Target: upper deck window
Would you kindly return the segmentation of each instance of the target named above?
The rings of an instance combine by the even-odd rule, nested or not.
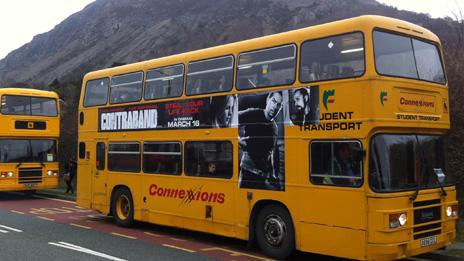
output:
[[[377,72],[383,75],[394,76],[417,79],[444,84],[445,78],[438,48],[436,45],[409,37],[378,31],[374,31],[374,46]]]
[[[2,106],[1,110],[2,114],[13,115],[21,115],[44,116],[53,116],[53,117],[58,115],[57,104],[56,99],[51,98],[23,96],[7,95],[3,95],[2,98]]]
[[[107,103],[108,95],[108,86],[109,82],[108,78],[101,78],[103,79],[99,79],[87,81],[85,89],[84,103],[84,107],[88,107],[92,106],[103,105]]]
[[[364,39],[361,32],[347,34],[308,41],[302,44],[301,51],[300,82],[311,82],[356,77],[362,75],[365,70],[365,60]]]
[[[135,73],[126,74],[112,77],[110,99],[110,103],[113,104],[131,102],[139,101],[141,99],[142,93],[143,72],[137,72]]]
[[[182,91],[184,76],[184,65],[176,65],[147,71],[147,76],[144,97],[146,100],[167,98],[172,97],[177,97],[181,95]]]
[[[228,91],[232,88],[233,82],[233,67],[234,63],[233,56],[226,56],[224,57],[216,58],[200,61],[190,62],[188,66],[187,82],[186,91],[187,95],[192,95],[206,93],[211,93]]]
[[[295,79],[296,55],[296,46],[292,44],[288,45],[270,48],[266,49],[243,53],[239,55],[238,62],[237,82],[236,84],[238,89],[248,89],[273,86],[286,85],[292,84]]]

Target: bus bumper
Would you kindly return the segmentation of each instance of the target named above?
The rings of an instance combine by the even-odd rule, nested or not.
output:
[[[4,183],[0,182],[0,191],[14,191],[33,190],[48,189],[57,188],[58,186],[58,178],[52,177],[45,177],[42,183],[30,183],[18,184],[16,181],[12,182],[6,182]]]
[[[368,253],[367,260],[392,260],[399,259],[422,254],[440,249],[441,248],[446,247],[450,245],[454,242],[456,235],[455,230],[450,232],[444,233],[436,236],[437,238],[436,243],[425,247],[421,247],[421,239],[419,239],[407,242],[391,244],[378,244],[368,243]]]

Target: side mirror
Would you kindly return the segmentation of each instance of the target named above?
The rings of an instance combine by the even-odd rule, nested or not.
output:
[[[445,181],[446,176],[442,169],[440,168],[434,168],[434,172],[437,177],[439,182],[442,183],[446,182]]]

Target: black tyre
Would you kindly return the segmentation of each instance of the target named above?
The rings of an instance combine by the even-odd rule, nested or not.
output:
[[[116,222],[119,226],[128,227],[132,226],[134,222],[134,208],[132,196],[130,192],[127,188],[119,188],[115,193],[112,199],[111,207],[112,207],[113,216]]]
[[[266,205],[259,213],[257,217],[255,229],[257,242],[262,251],[268,256],[279,259],[286,259],[294,252],[295,246],[295,236],[293,223],[290,215],[286,209],[277,205]]]

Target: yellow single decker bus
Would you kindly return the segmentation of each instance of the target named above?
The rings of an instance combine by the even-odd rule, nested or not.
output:
[[[54,92],[33,89],[17,88],[0,88],[0,97],[1,101],[0,114],[0,191],[35,190],[49,188],[56,188],[58,185],[58,175],[59,165],[57,157],[58,142],[60,131],[59,96]]]
[[[445,161],[443,135],[450,129],[448,91],[439,39],[425,28],[400,20],[378,16],[362,16],[220,46],[88,73],[84,78],[79,108],[77,205],[113,215],[118,225],[129,226],[135,220],[200,231],[246,240],[259,246],[265,254],[277,258],[286,258],[297,250],[359,260],[390,260],[420,254],[448,246],[455,240],[457,212],[456,190]]]

